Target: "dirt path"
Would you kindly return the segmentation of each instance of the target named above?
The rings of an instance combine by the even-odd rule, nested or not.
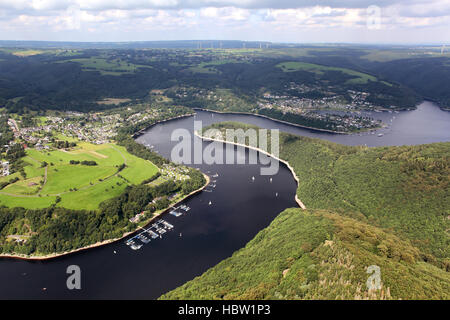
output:
[[[47,182],[48,169],[48,165],[46,168],[45,166],[44,179],[44,183],[37,195],[21,195],[2,192],[0,192],[0,194],[19,198],[38,198],[43,188]],[[114,177],[118,176],[120,172],[117,172],[112,175],[105,178],[98,182],[83,187],[77,190],[78,191],[83,191],[98,185],[103,182],[109,180]],[[44,196],[46,197],[56,197],[71,193],[75,191],[65,191],[67,192],[63,192],[56,194],[48,194]],[[119,153],[123,160],[125,165],[127,165],[127,160],[123,153],[117,148],[113,146],[110,147]],[[31,160],[38,162],[38,161],[30,157]]]

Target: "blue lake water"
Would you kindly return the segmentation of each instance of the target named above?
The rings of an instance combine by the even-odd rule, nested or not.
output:
[[[197,165],[202,171],[211,175],[218,174],[214,188],[210,186],[209,191],[198,194],[185,202],[191,209],[187,214],[177,218],[167,214],[163,218],[175,226],[174,230],[167,232],[162,239],[154,240],[137,251],[131,250],[123,241],[48,261],[35,262],[7,259],[0,259],[0,299],[154,299],[201,274],[242,247],[273,220],[283,209],[297,206],[294,200],[296,184],[289,170],[283,165],[270,183],[269,177],[260,176],[260,165]],[[373,117],[382,119],[390,126],[373,134],[351,135],[337,135],[298,128],[251,115],[215,114],[199,111],[196,116],[155,125],[136,140],[151,145],[165,157],[169,157],[175,143],[169,138],[175,129],[184,128],[192,133],[194,120],[201,120],[204,125],[222,121],[238,121],[257,125],[264,128],[278,128],[282,131],[324,139],[348,145],[364,145],[373,146],[415,144],[450,141],[450,113],[441,110],[431,102],[423,102],[417,110],[398,113],[372,113]],[[69,291],[66,286],[66,268],[70,265],[79,265],[82,273],[82,290]],[[236,150],[237,156],[247,156],[247,151]],[[198,141],[205,147],[210,143]]]

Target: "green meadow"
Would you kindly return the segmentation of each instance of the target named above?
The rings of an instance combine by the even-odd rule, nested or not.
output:
[[[300,62],[284,62],[277,65],[277,67],[282,69],[285,72],[289,72],[304,71],[313,72],[317,74],[322,75],[328,71],[337,71],[355,77],[355,78],[347,81],[348,83],[363,84],[367,83],[369,81],[377,81],[377,78],[368,74],[363,73],[353,70],[345,68],[331,67],[320,65],[308,63]]]
[[[226,59],[224,60],[220,60],[208,62],[203,62],[189,68],[187,70],[192,72],[194,73],[215,74],[219,74],[222,72],[215,67],[218,66],[230,63],[242,63],[237,60],[233,59]]]
[[[119,76],[123,74],[127,74],[136,72],[137,68],[151,68],[150,66],[144,65],[138,65],[131,63],[126,62],[119,59],[114,59],[114,60],[98,57],[93,57],[89,58],[81,58],[62,61],[65,62],[75,62],[81,64],[83,71],[99,71],[103,75],[110,75]]]
[[[155,175],[159,169],[149,161],[142,159],[128,153],[125,148],[113,144],[95,145],[83,142],[79,142],[77,147],[67,150],[38,151],[34,149],[27,149],[27,155],[24,159],[26,178],[22,177],[18,172],[8,177],[0,177],[0,183],[16,177],[21,179],[0,191],[0,204],[8,207],[41,208],[49,207],[53,204],[70,209],[80,209],[95,210],[102,201],[120,195],[128,185],[135,185]],[[95,161],[98,165],[92,166],[70,164],[70,160],[79,161]],[[125,164],[125,168],[119,172],[119,167]]]

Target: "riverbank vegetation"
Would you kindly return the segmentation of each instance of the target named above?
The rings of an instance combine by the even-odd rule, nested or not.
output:
[[[32,209],[0,207],[0,254],[6,254],[42,256],[75,250],[108,240],[120,238],[126,233],[136,230],[137,225],[129,220],[138,213],[145,212],[146,219],[152,218],[154,212],[168,207],[172,202],[167,198],[176,194],[184,196],[204,186],[205,180],[201,172],[191,169],[189,173],[190,179],[183,182],[168,181],[157,186],[151,186],[144,184],[127,186],[124,191],[118,196],[102,202],[97,210],[72,210],[54,205],[47,208],[34,210]]]
[[[450,227],[449,212],[450,143],[438,143],[428,145],[374,148],[345,146],[325,141],[281,133],[280,138],[280,158],[289,162],[299,179],[298,195],[309,211],[288,210],[279,216],[268,229],[261,231],[246,247],[200,277],[168,294],[162,298],[240,298],[244,299],[269,298],[290,298],[344,299],[365,298],[421,299],[447,299],[450,286],[450,250],[448,232]],[[365,285],[368,276],[365,269],[371,265],[378,265],[382,271],[383,290],[369,293]],[[219,123],[203,129],[252,128],[256,127],[239,123]]]
[[[138,113],[139,118],[149,118],[144,121],[129,121],[122,124],[115,136],[114,142],[94,144],[72,138],[70,142],[65,139],[54,145],[49,137],[39,137],[40,141],[49,141],[45,144],[37,143],[31,148],[23,149],[23,143],[9,142],[7,157],[13,163],[12,154],[22,164],[21,171],[0,178],[0,254],[41,257],[75,250],[121,237],[126,233],[136,230],[138,223],[144,223],[193,192],[203,187],[206,182],[205,178],[199,170],[176,166],[132,139],[132,134],[157,122],[186,114],[187,109],[174,107],[160,113],[154,108],[149,111],[147,106],[136,107],[137,111],[128,106],[123,116],[128,119]],[[169,177],[172,171],[183,172],[182,176]],[[114,115],[101,115],[107,118],[121,119]],[[25,130],[19,133],[32,140]],[[160,183],[151,183],[161,177]],[[92,116],[79,114],[80,118]],[[61,124],[59,128],[64,129],[68,127]],[[137,222],[134,218],[138,214],[140,218]],[[18,147],[23,153],[15,152]],[[121,112],[122,107],[115,112]],[[74,125],[69,124],[73,130]]]
[[[449,299],[450,279],[448,272],[421,260],[419,251],[408,241],[397,236],[391,231],[382,229],[346,216],[325,210],[314,210],[288,209],[279,215],[270,226],[262,231],[242,249],[234,253],[232,257],[223,261],[200,276],[177,289],[164,295],[159,299],[243,299],[247,300],[282,299],[444,299]],[[371,265],[377,265],[381,271],[381,289],[368,291],[366,284],[369,275],[366,268]]]

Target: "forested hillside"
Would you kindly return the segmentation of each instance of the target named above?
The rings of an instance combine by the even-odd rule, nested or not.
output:
[[[262,50],[242,50],[234,49],[220,50],[138,49],[35,49],[26,51],[16,48],[0,48],[0,107],[5,107],[11,112],[23,113],[30,110],[68,110],[89,111],[107,109],[107,105],[97,103],[100,99],[108,98],[145,99],[152,90],[166,90],[172,88],[222,89],[231,90],[237,97],[249,102],[250,106],[240,106],[240,112],[253,107],[256,100],[266,91],[282,95],[288,94],[296,97],[320,99],[331,95],[348,96],[348,91],[368,92],[367,102],[386,108],[406,109],[413,108],[423,98],[433,99],[447,106],[449,101],[447,85],[450,70],[448,57],[436,58],[406,59],[378,62],[364,60],[367,51],[354,48],[340,49],[330,48],[306,48]],[[202,107],[203,102],[190,95],[174,101],[196,107]],[[300,85],[312,86],[311,91],[305,92],[288,89],[293,82]],[[318,63],[316,69],[291,67],[297,65]],[[374,48],[368,52],[378,53]]]
[[[163,299],[395,299],[449,299],[450,277],[447,272],[421,260],[418,250],[392,233],[359,221],[326,211],[288,209],[279,215],[270,226],[262,231],[242,249],[201,276],[160,298]],[[368,292],[366,285],[366,281],[370,275],[366,270],[369,265],[377,265],[381,268],[382,289]]]
[[[448,58],[439,58],[435,59],[408,59],[397,61],[392,61],[376,65],[373,68],[386,77],[401,83],[407,86],[428,99],[433,99],[443,107],[450,109],[450,92],[447,87],[441,84],[448,84],[450,80],[450,62]]]
[[[279,216],[269,228],[263,231],[243,249],[202,276],[169,294],[163,298],[302,298],[359,298],[369,294],[364,284],[366,279],[365,268],[373,264],[382,268],[384,288],[383,297],[387,298],[387,286],[392,298],[448,298],[450,258],[449,234],[450,198],[449,184],[450,170],[450,143],[439,143],[430,145],[374,148],[344,146],[320,140],[286,134],[281,134],[280,157],[288,161],[294,169],[300,181],[297,194],[309,211],[289,210]],[[211,126],[218,129],[242,127],[247,128],[252,126],[234,123],[222,123]],[[219,279],[217,274],[229,274],[231,278]],[[197,286],[206,287],[203,297]],[[288,269],[292,269],[283,277],[282,272]],[[225,295],[230,290],[233,294]],[[231,288],[233,282],[236,289]]]

